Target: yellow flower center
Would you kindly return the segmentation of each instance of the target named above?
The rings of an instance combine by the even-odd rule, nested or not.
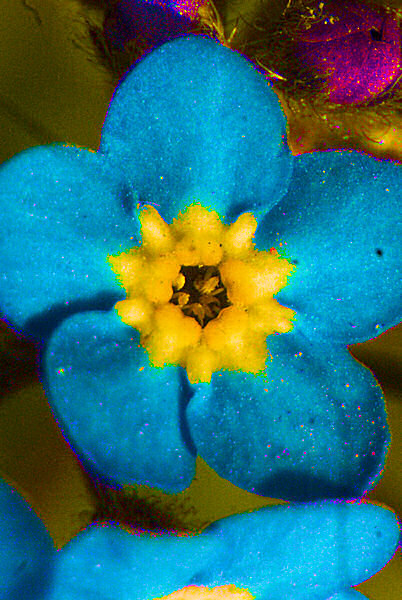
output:
[[[238,588],[233,585],[225,585],[212,588],[208,588],[204,586],[189,586],[165,596],[155,600],[253,600],[255,597],[247,590]]]
[[[266,251],[257,251],[251,241],[258,225],[252,213],[244,213],[231,225],[223,224],[217,213],[194,203],[168,225],[153,207],[147,205],[140,213],[142,245],[117,256],[109,256],[109,260],[122,285],[127,290],[127,298],[117,303],[115,308],[123,321],[139,330],[141,345],[146,348],[153,366],[178,365],[185,367],[190,383],[210,382],[212,373],[222,369],[258,373],[264,369],[268,354],[266,339],[269,334],[288,332],[291,328],[294,311],[280,304],[272,297],[287,284],[287,278],[295,267],[273,249]]]

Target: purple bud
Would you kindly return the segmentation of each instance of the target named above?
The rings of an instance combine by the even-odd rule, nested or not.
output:
[[[295,35],[297,56],[301,65],[313,74],[325,78],[325,89],[331,102],[342,104],[352,104],[365,102],[390,88],[402,74],[401,59],[401,35],[396,15],[376,12],[355,0],[329,0],[323,1],[315,0],[311,6],[313,12],[296,31]]]
[[[187,33],[191,27],[191,19],[194,18],[201,2],[197,0],[121,0],[114,5],[112,10],[105,22],[104,33],[109,43],[118,48],[123,48],[131,40],[138,39],[143,47],[150,49],[171,39]]]

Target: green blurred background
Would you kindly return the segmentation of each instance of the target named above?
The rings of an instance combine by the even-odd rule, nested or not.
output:
[[[77,0],[0,0],[0,163],[27,147],[57,141],[62,141],[97,149],[104,116],[115,86],[115,78],[98,59],[88,34],[87,19],[102,24],[102,13],[94,0],[83,4]],[[36,374],[36,349],[2,325],[0,329],[0,473],[23,493],[44,521],[57,546],[64,544],[72,535],[91,521],[96,510],[96,497],[91,486],[62,437],[52,417]],[[388,331],[376,340],[355,346],[351,349],[353,354],[373,370],[384,390],[393,437],[391,450],[383,478],[369,497],[392,507],[400,513],[402,508],[401,447],[401,376],[402,366],[401,345],[402,327]],[[215,519],[235,512],[268,504],[272,501],[245,493],[217,477],[203,462],[199,460],[196,478],[189,490],[175,497],[158,494],[156,499],[159,509],[177,517],[182,526],[199,527]],[[373,600],[396,600],[402,597],[401,568],[400,557],[395,557],[380,573],[358,588]],[[146,489],[137,490],[138,497],[146,499],[149,494]]]

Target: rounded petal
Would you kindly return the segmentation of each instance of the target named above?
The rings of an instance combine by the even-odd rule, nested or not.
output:
[[[45,376],[49,399],[64,434],[79,456],[88,467],[108,481],[121,485],[139,483],[173,492],[181,491],[190,484],[195,468],[195,458],[186,442],[182,421],[182,414],[188,391],[181,369],[173,367],[157,368],[150,366],[147,352],[140,346],[138,331],[124,324],[113,310],[109,313],[95,312],[78,314],[64,321],[51,338],[45,357]]]
[[[311,344],[304,338],[293,333],[268,336],[267,343],[270,355],[265,372],[258,376],[237,372],[223,372],[214,374],[210,385],[199,385],[186,410],[191,435],[199,454],[221,476],[242,488],[265,496],[302,501],[320,498],[349,497],[361,495],[375,483],[384,464],[389,438],[382,394],[370,372],[351,357],[347,350],[335,350],[329,346]]]
[[[359,592],[353,589],[345,589],[347,590],[343,590],[340,592],[335,594],[329,598],[327,599],[330,600],[369,600],[366,596]]]
[[[107,255],[120,252],[133,245],[133,239],[138,233],[138,222],[124,211],[126,192],[122,183],[110,178],[111,172],[101,155],[86,150],[59,145],[27,149],[0,167],[0,201],[3,231],[0,243],[0,307],[12,324],[29,332],[45,335],[61,318],[76,311],[109,308],[118,300],[125,296],[107,260]]]
[[[259,510],[247,516],[239,515],[215,523],[209,528],[212,534],[220,537],[226,547],[226,559],[223,563],[218,560],[213,564],[205,585],[223,585],[230,582],[240,588],[245,588],[258,598],[274,600],[321,600],[348,586],[356,585],[376,573],[392,558],[399,542],[399,531],[396,516],[392,511],[371,504],[347,503],[339,501],[318,504],[279,506]],[[241,535],[247,526],[248,540]]]
[[[199,585],[211,587],[234,584],[239,588],[246,588],[258,600],[269,598],[273,600],[321,600],[349,586],[359,583],[379,570],[392,557],[398,542],[398,525],[394,514],[390,511],[376,506],[363,504],[349,504],[338,501],[312,505],[276,506],[226,518],[211,525],[200,535],[187,537],[168,534],[163,536],[130,534],[112,526],[92,527],[75,537],[59,554],[51,590],[46,600],[74,600],[78,598],[95,598],[103,600],[118,596],[120,600],[145,600],[162,596],[191,585]]]
[[[384,161],[353,151],[332,151],[305,154],[297,158],[292,182],[287,194],[260,224],[255,237],[258,248],[275,247],[296,265],[296,269],[277,297],[278,301],[295,310],[297,314],[297,325],[310,337],[315,335],[336,340],[346,344],[362,341],[374,337],[399,322],[401,305],[400,244],[402,238],[401,197],[402,188],[401,167],[395,163]]]
[[[123,600],[146,600],[155,599],[180,589],[189,584],[194,575],[202,565],[208,565],[211,557],[219,556],[220,541],[217,536],[207,536],[181,537],[166,533],[161,535],[147,533],[131,534],[111,524],[99,527],[93,526],[78,535],[62,549],[53,577],[51,593],[44,600],[77,600],[78,598],[88,600],[109,600],[114,597]]]
[[[170,221],[191,202],[197,201],[212,208],[230,220],[246,210],[264,214],[274,204],[286,189],[291,170],[291,156],[285,141],[285,120],[276,96],[263,77],[248,60],[213,40],[198,36],[176,39],[158,48],[136,65],[117,89],[107,115],[102,134],[101,149],[125,175],[138,192],[140,199],[146,203],[155,203],[165,220]]]
[[[0,480],[0,597],[5,600],[31,600],[43,598],[48,585],[53,562],[56,553],[52,541],[43,524],[22,498],[9,486],[2,480]]]

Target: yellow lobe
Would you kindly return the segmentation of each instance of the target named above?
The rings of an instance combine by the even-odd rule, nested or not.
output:
[[[268,252],[261,251],[259,252],[255,251],[245,260],[229,258],[219,266],[222,281],[227,290],[229,300],[234,304],[245,306],[258,302],[267,297],[271,297],[286,285],[287,277],[293,267],[286,260],[277,258]]]
[[[280,304],[273,298],[269,298],[263,302],[252,305],[248,309],[249,320],[250,326],[254,331],[263,333],[267,335],[274,333],[285,333],[291,330],[293,326],[292,320],[296,314],[295,311]]]
[[[146,276],[147,268],[147,263],[144,256],[136,249],[125,252],[117,256],[109,256],[108,259],[115,273],[117,273],[119,281],[124,288],[134,288],[140,285]]]
[[[152,262],[148,263],[147,271],[141,285],[147,299],[154,304],[164,304],[168,302],[172,296],[173,291],[172,282],[176,280],[179,275],[181,266],[177,261],[174,255],[169,256],[164,256],[156,257]]]
[[[123,322],[136,328],[142,333],[148,333],[152,328],[152,318],[154,313],[154,309],[151,304],[145,298],[140,297],[129,300],[124,300],[119,302],[114,306],[118,314],[123,321]]]
[[[206,265],[211,266],[217,266],[221,260],[223,255],[223,251],[222,244],[218,241],[209,236],[199,234],[198,236],[186,235],[176,246],[176,256],[181,265],[188,266],[202,266]]]
[[[223,241],[224,249],[227,255],[233,257],[241,257],[245,255],[253,249],[252,239],[255,233],[257,226],[257,222],[254,216],[250,213],[241,214],[236,221],[226,229]]]
[[[202,383],[208,383],[211,381],[212,373],[216,371],[220,368],[220,364],[219,355],[210,348],[207,345],[203,340],[198,346],[189,349],[186,359],[186,363],[185,365],[188,378],[191,384]]]
[[[222,259],[223,253],[222,243],[218,240],[209,238],[211,237],[207,237],[201,241],[200,260],[200,264],[202,265],[217,266]]]
[[[174,219],[171,227],[173,233],[177,239],[175,250],[178,261],[183,265],[188,266],[208,265],[215,266],[221,261],[223,253],[222,244],[222,238],[224,230],[224,226],[220,220],[219,215],[214,211],[206,209],[198,204],[189,207],[185,213],[180,213],[177,219]]]
[[[204,235],[207,230],[209,235],[216,239],[221,239],[224,231],[224,226],[217,212],[212,210],[209,210],[199,204],[193,204],[188,207],[184,213],[179,213],[178,217],[174,219],[171,228],[174,236],[180,237],[185,232],[196,237]]]
[[[215,351],[221,352],[224,349],[235,348],[244,343],[244,338],[247,333],[248,318],[247,313],[243,310],[234,306],[230,306],[222,310],[217,318],[209,322],[204,329],[204,336],[208,347]]]
[[[259,335],[250,328],[250,324],[249,317],[246,311],[235,306],[231,306],[222,310],[217,318],[209,322],[204,329],[203,333],[205,341],[209,349],[215,352],[217,357],[219,357],[218,363],[220,367],[229,370],[241,370],[248,372],[257,373],[264,369],[267,353],[265,341],[266,335]]]
[[[169,303],[155,310],[153,317],[154,321],[154,327],[152,332],[145,342],[153,365],[160,367],[170,364],[179,365],[182,361],[183,353],[187,347],[195,346],[198,342],[201,336],[201,326],[192,317],[185,317],[179,307]]]
[[[158,255],[167,253],[172,251],[174,243],[169,226],[161,217],[154,207],[150,206],[146,206],[140,211],[139,218],[141,223],[142,245],[147,252],[152,255]]]

